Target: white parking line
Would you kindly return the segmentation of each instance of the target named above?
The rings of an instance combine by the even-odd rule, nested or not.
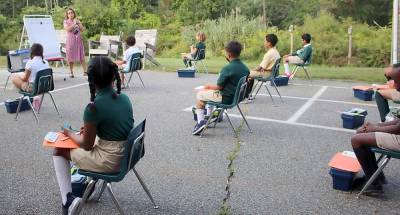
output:
[[[351,87],[335,86],[324,85],[312,84],[307,84],[293,83],[289,83],[289,85],[300,86],[307,86],[318,87],[322,87],[326,86],[330,88],[343,89],[352,89]]]
[[[305,103],[302,107],[287,120],[290,123],[294,123],[307,111],[316,100],[317,99],[325,92],[328,87],[327,86],[323,86],[318,92],[314,94],[314,96]]]
[[[329,130],[336,131],[351,133],[355,133],[355,130],[348,129],[342,128],[333,127],[318,125],[303,123],[294,122],[290,122],[282,120],[267,118],[258,117],[252,116],[246,116],[246,119],[253,120],[264,121],[268,122],[272,122],[284,124],[299,126],[314,128]],[[228,113],[229,117],[238,118],[242,119],[241,115],[233,114],[229,114]],[[184,109],[182,110],[186,112],[191,112],[192,107],[189,107]]]

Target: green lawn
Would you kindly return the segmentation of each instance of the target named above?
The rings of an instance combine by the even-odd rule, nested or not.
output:
[[[383,83],[385,80],[382,68],[354,67],[335,67],[320,65],[310,65],[309,70],[310,74],[313,79],[332,79],[352,81],[360,81],[372,83]],[[150,68],[154,70],[160,71],[164,71],[173,72],[180,68],[184,67],[182,60],[178,58],[156,58],[161,64],[163,66],[159,67],[151,66]],[[210,73],[218,73],[220,70],[227,62],[224,58],[220,57],[221,58],[206,59],[205,63]],[[258,62],[254,61],[244,61],[250,68],[254,68]],[[5,68],[5,56],[0,56],[0,68]],[[300,70],[296,75],[296,77],[306,78],[304,72]],[[281,64],[281,75],[283,70],[283,65]],[[200,66],[201,70],[203,68]]]

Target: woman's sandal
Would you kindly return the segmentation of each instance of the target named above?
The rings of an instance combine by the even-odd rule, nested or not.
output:
[[[74,78],[74,75],[72,74],[71,73],[70,78]]]

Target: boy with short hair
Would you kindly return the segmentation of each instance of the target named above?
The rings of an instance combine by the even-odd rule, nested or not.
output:
[[[309,60],[312,54],[312,46],[310,42],[311,40],[311,35],[307,33],[305,33],[301,36],[302,40],[303,47],[295,52],[292,53],[284,56],[284,61],[285,75],[289,77],[292,75],[290,71],[289,64],[303,64]]]
[[[122,68],[124,72],[129,72],[130,68],[130,61],[133,54],[139,53],[142,57],[142,52],[139,48],[135,47],[136,41],[135,37],[133,36],[128,36],[125,41],[127,46],[128,46],[128,50],[127,48],[124,53],[123,59],[121,62],[120,60],[115,62],[121,70]],[[122,72],[120,73],[121,77],[122,88],[125,88],[125,80],[124,73]]]
[[[207,121],[204,114],[205,106],[207,101],[220,102],[224,104],[231,104],[233,100],[239,80],[243,77],[247,77],[249,74],[249,70],[247,66],[240,60],[240,55],[242,50],[242,46],[239,42],[235,41],[230,41],[225,47],[225,56],[229,63],[225,66],[222,69],[216,85],[214,84],[206,84],[202,90],[197,93],[196,110],[197,118],[197,122],[192,133],[194,135],[199,135],[204,128]],[[207,107],[207,116],[210,117],[211,111],[211,107]]]

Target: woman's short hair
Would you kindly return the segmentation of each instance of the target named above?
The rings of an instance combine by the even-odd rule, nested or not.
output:
[[[65,19],[68,19],[68,11],[72,11],[74,15],[74,18],[76,18],[76,13],[74,9],[69,7],[69,9],[68,7],[66,11],[65,12]]]
[[[205,42],[206,38],[206,36],[204,32],[199,32],[195,35],[199,37],[200,42]]]

